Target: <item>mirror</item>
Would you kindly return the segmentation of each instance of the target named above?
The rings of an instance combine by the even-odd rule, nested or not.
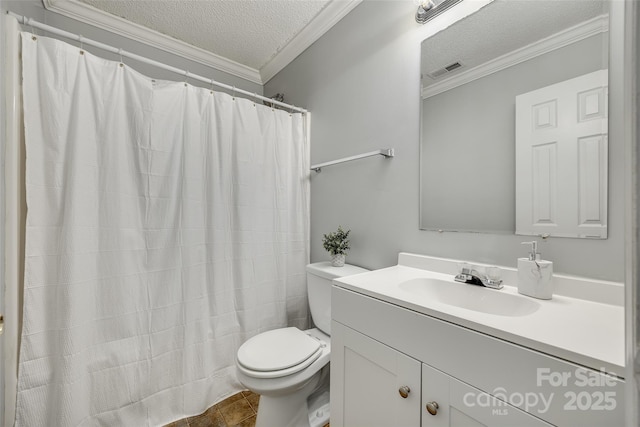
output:
[[[420,228],[427,230],[546,235],[569,237],[606,238],[607,184],[607,122],[608,4],[606,0],[495,0],[483,8],[423,41],[421,55]],[[594,73],[598,74],[584,86],[575,86],[574,80]],[[573,122],[590,125],[575,135]],[[571,87],[568,95],[555,95],[564,92]]]

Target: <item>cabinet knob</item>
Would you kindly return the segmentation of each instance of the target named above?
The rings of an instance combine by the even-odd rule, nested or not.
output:
[[[426,408],[429,413],[434,416],[436,415],[439,408],[439,406],[437,402],[433,401],[432,402],[428,402],[426,405]]]
[[[400,396],[405,399],[407,398],[410,392],[410,388],[407,386],[401,386],[398,391],[399,391]]]

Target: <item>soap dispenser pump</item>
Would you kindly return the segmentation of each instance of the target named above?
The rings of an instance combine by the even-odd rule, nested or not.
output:
[[[553,263],[550,261],[541,260],[540,254],[537,250],[537,241],[522,242],[522,244],[531,245],[531,250],[527,258],[518,258],[517,262],[518,270],[518,293],[540,299],[551,299],[553,292]]]

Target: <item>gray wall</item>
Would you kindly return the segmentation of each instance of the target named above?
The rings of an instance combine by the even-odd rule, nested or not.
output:
[[[139,42],[117,35],[63,16],[45,9],[40,0],[0,0],[0,7],[3,13],[7,10],[32,18],[38,21],[64,30],[91,39],[179,68],[208,78],[255,93],[263,94],[263,86],[190,60],[185,59]],[[184,80],[184,75],[174,73],[125,58],[123,62],[138,71],[152,78],[180,81]],[[90,46],[85,46],[88,52],[113,60],[119,60],[119,56]],[[196,86],[210,87],[198,81],[191,80],[188,82]],[[77,41],[64,40],[75,45],[79,45]],[[43,31],[37,29],[35,33],[45,35]],[[31,31],[31,28],[24,28],[25,31]],[[215,88],[219,91],[223,89]]]
[[[516,258],[524,255],[521,236],[498,234],[463,233],[442,233],[419,230],[419,70],[421,34],[420,26],[414,22],[415,3],[411,1],[364,1],[320,39],[265,85],[266,93],[284,92],[290,102],[307,107],[311,112],[311,162],[316,163],[386,147],[396,148],[396,157],[392,159],[373,158],[331,167],[311,176],[311,261],[327,260],[328,256],[322,247],[322,234],[335,229],[339,224],[352,230],[352,248],[346,262],[370,268],[380,268],[396,264],[398,252],[403,251],[516,267]],[[600,241],[554,238],[539,245],[544,258],[553,260],[556,272],[620,281],[624,281],[624,205],[623,148],[619,142],[619,131],[610,126],[609,239]],[[609,90],[612,98],[622,90],[618,82],[613,82]],[[618,74],[613,63],[611,71],[614,76]],[[611,114],[620,114],[612,105]]]
[[[515,97],[519,95],[605,68],[603,51],[608,40],[602,33],[515,65],[423,100],[421,138],[421,228],[433,230],[482,231],[486,232],[515,233]]]
[[[312,208],[311,229],[313,261],[328,259],[321,245],[322,234],[335,229],[339,224],[352,229],[352,248],[347,261],[370,268],[379,268],[395,264],[398,251],[405,251],[512,266],[523,253],[520,236],[470,233],[439,233],[419,230],[419,68],[421,35],[420,26],[413,20],[416,4],[411,1],[365,1],[264,86],[266,93],[285,92],[288,102],[309,108],[312,112],[312,163],[324,161],[385,147],[396,148],[395,159],[373,158],[328,168],[312,177]],[[624,278],[624,249],[622,148],[616,144],[616,128],[612,126],[610,132],[610,161],[609,240],[599,241],[554,238],[540,245],[543,256],[556,262],[554,271],[620,281]],[[225,83],[260,93],[261,89],[254,84],[44,10],[38,0],[3,1],[0,6],[62,28],[199,74],[208,75]],[[155,78],[181,79],[180,76],[128,61],[131,66]],[[611,94],[616,94],[612,83]]]

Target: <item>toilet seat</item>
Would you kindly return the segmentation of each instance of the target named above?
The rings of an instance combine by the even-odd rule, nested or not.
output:
[[[295,327],[288,327],[265,332],[255,336],[245,342],[237,352],[238,369],[246,375],[256,378],[278,378],[296,373],[306,368],[319,358],[326,344]]]

